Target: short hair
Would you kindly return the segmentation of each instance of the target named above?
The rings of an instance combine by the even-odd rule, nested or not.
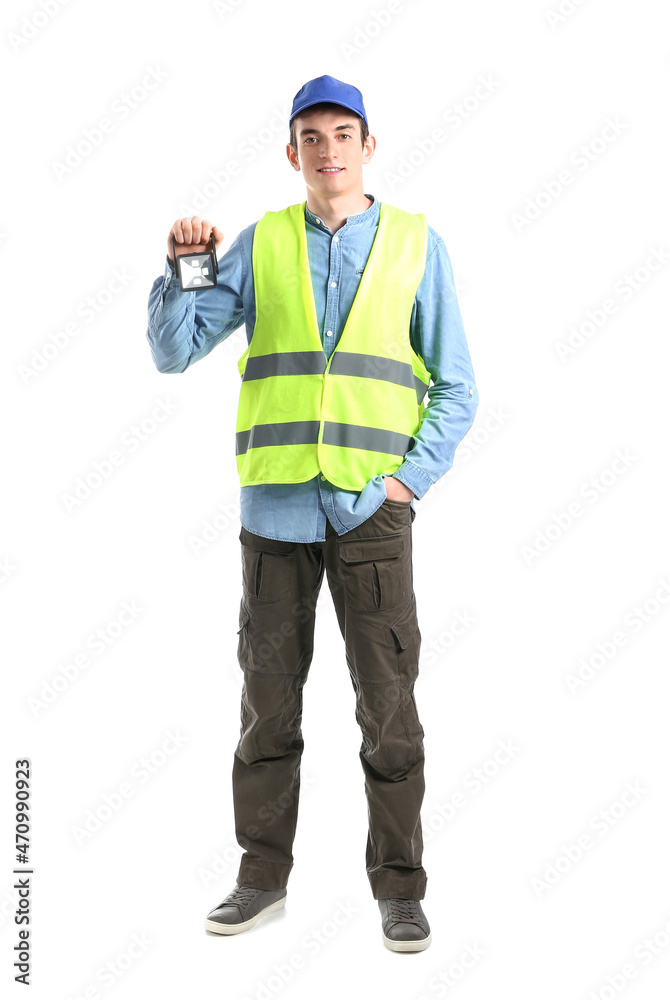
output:
[[[304,109],[304,113],[326,110],[339,110],[346,111],[356,119],[358,120],[360,128],[362,145],[364,147],[369,131],[368,127],[364,119],[358,114],[335,103],[329,102],[321,102]],[[290,131],[289,142],[292,148],[297,152],[297,143],[294,123],[302,112],[296,115],[290,126]]]

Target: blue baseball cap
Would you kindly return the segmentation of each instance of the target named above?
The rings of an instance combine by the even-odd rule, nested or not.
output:
[[[356,87],[345,83],[329,75],[324,75],[310,81],[301,87],[294,98],[289,124],[291,125],[295,116],[309,107],[322,102],[334,103],[342,106],[362,117],[369,129],[369,127],[361,93]]]

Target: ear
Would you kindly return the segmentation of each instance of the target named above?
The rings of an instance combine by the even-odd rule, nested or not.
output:
[[[299,172],[301,170],[297,154],[293,148],[290,143],[287,143],[286,149],[287,157],[291,165],[295,170]]]
[[[370,133],[366,138],[364,147],[363,148],[363,163],[366,164],[371,160],[376,148],[376,140]]]

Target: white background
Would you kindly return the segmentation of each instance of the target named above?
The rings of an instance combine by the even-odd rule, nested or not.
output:
[[[32,759],[32,997],[352,997],[573,998],[667,997],[670,974],[668,655],[670,576],[668,530],[667,287],[670,273],[667,8],[660,2],[398,2],[317,4],[243,0],[213,3],[53,1],[49,17],[36,2],[4,4],[2,13],[3,173],[0,254],[3,283],[1,610],[3,625],[2,813],[0,887],[2,979],[13,979],[13,783],[15,758]],[[286,161],[287,128],[276,124],[304,82],[327,72],[362,90],[377,150],[364,175],[364,190],[411,212],[423,211],[450,251],[481,403],[451,471],[416,506],[413,566],[423,644],[416,698],[426,734],[425,863],[432,947],[411,958],[385,950],[364,863],[366,812],[353,694],[327,586],[318,609],[315,657],[305,692],[303,790],[287,907],[248,933],[229,938],[206,935],[203,918],[233,888],[240,852],[234,838],[231,779],[242,680],[235,653],[241,574],[234,434],[243,328],[182,376],[157,373],[146,340],[148,290],[164,268],[167,232],[215,172],[242,165],[206,197],[206,214],[232,239],[265,211],[304,200],[304,185]],[[124,461],[70,511],[64,498],[117,448]],[[59,178],[57,165],[107,116],[113,130]],[[83,840],[75,834],[125,781],[133,793]],[[219,516],[212,539],[197,556],[191,541]],[[113,639],[99,655],[87,643],[98,628]],[[139,609],[131,625],[115,626],[125,601]],[[87,652],[89,664],[64,681],[63,669]],[[123,118],[115,109],[136,86],[136,106]],[[592,676],[572,691],[568,681],[590,662]],[[151,423],[158,401],[170,401],[170,417]],[[126,285],[111,296],[107,284],[125,268]],[[100,309],[91,322],[80,311],[91,295]],[[128,443],[142,421],[149,432],[133,451]],[[162,78],[152,91],[140,89],[151,68]],[[144,782],[137,772],[153,754],[153,774]],[[469,967],[460,964],[467,945],[480,957]],[[433,129],[444,139],[425,155]],[[259,152],[241,153],[259,135]]]

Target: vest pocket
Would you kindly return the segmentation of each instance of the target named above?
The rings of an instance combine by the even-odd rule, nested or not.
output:
[[[339,555],[344,565],[344,571],[347,599],[352,609],[362,611],[374,611],[392,607],[402,602],[405,596],[405,579],[403,554],[405,545],[402,532],[378,537],[338,540]]]

